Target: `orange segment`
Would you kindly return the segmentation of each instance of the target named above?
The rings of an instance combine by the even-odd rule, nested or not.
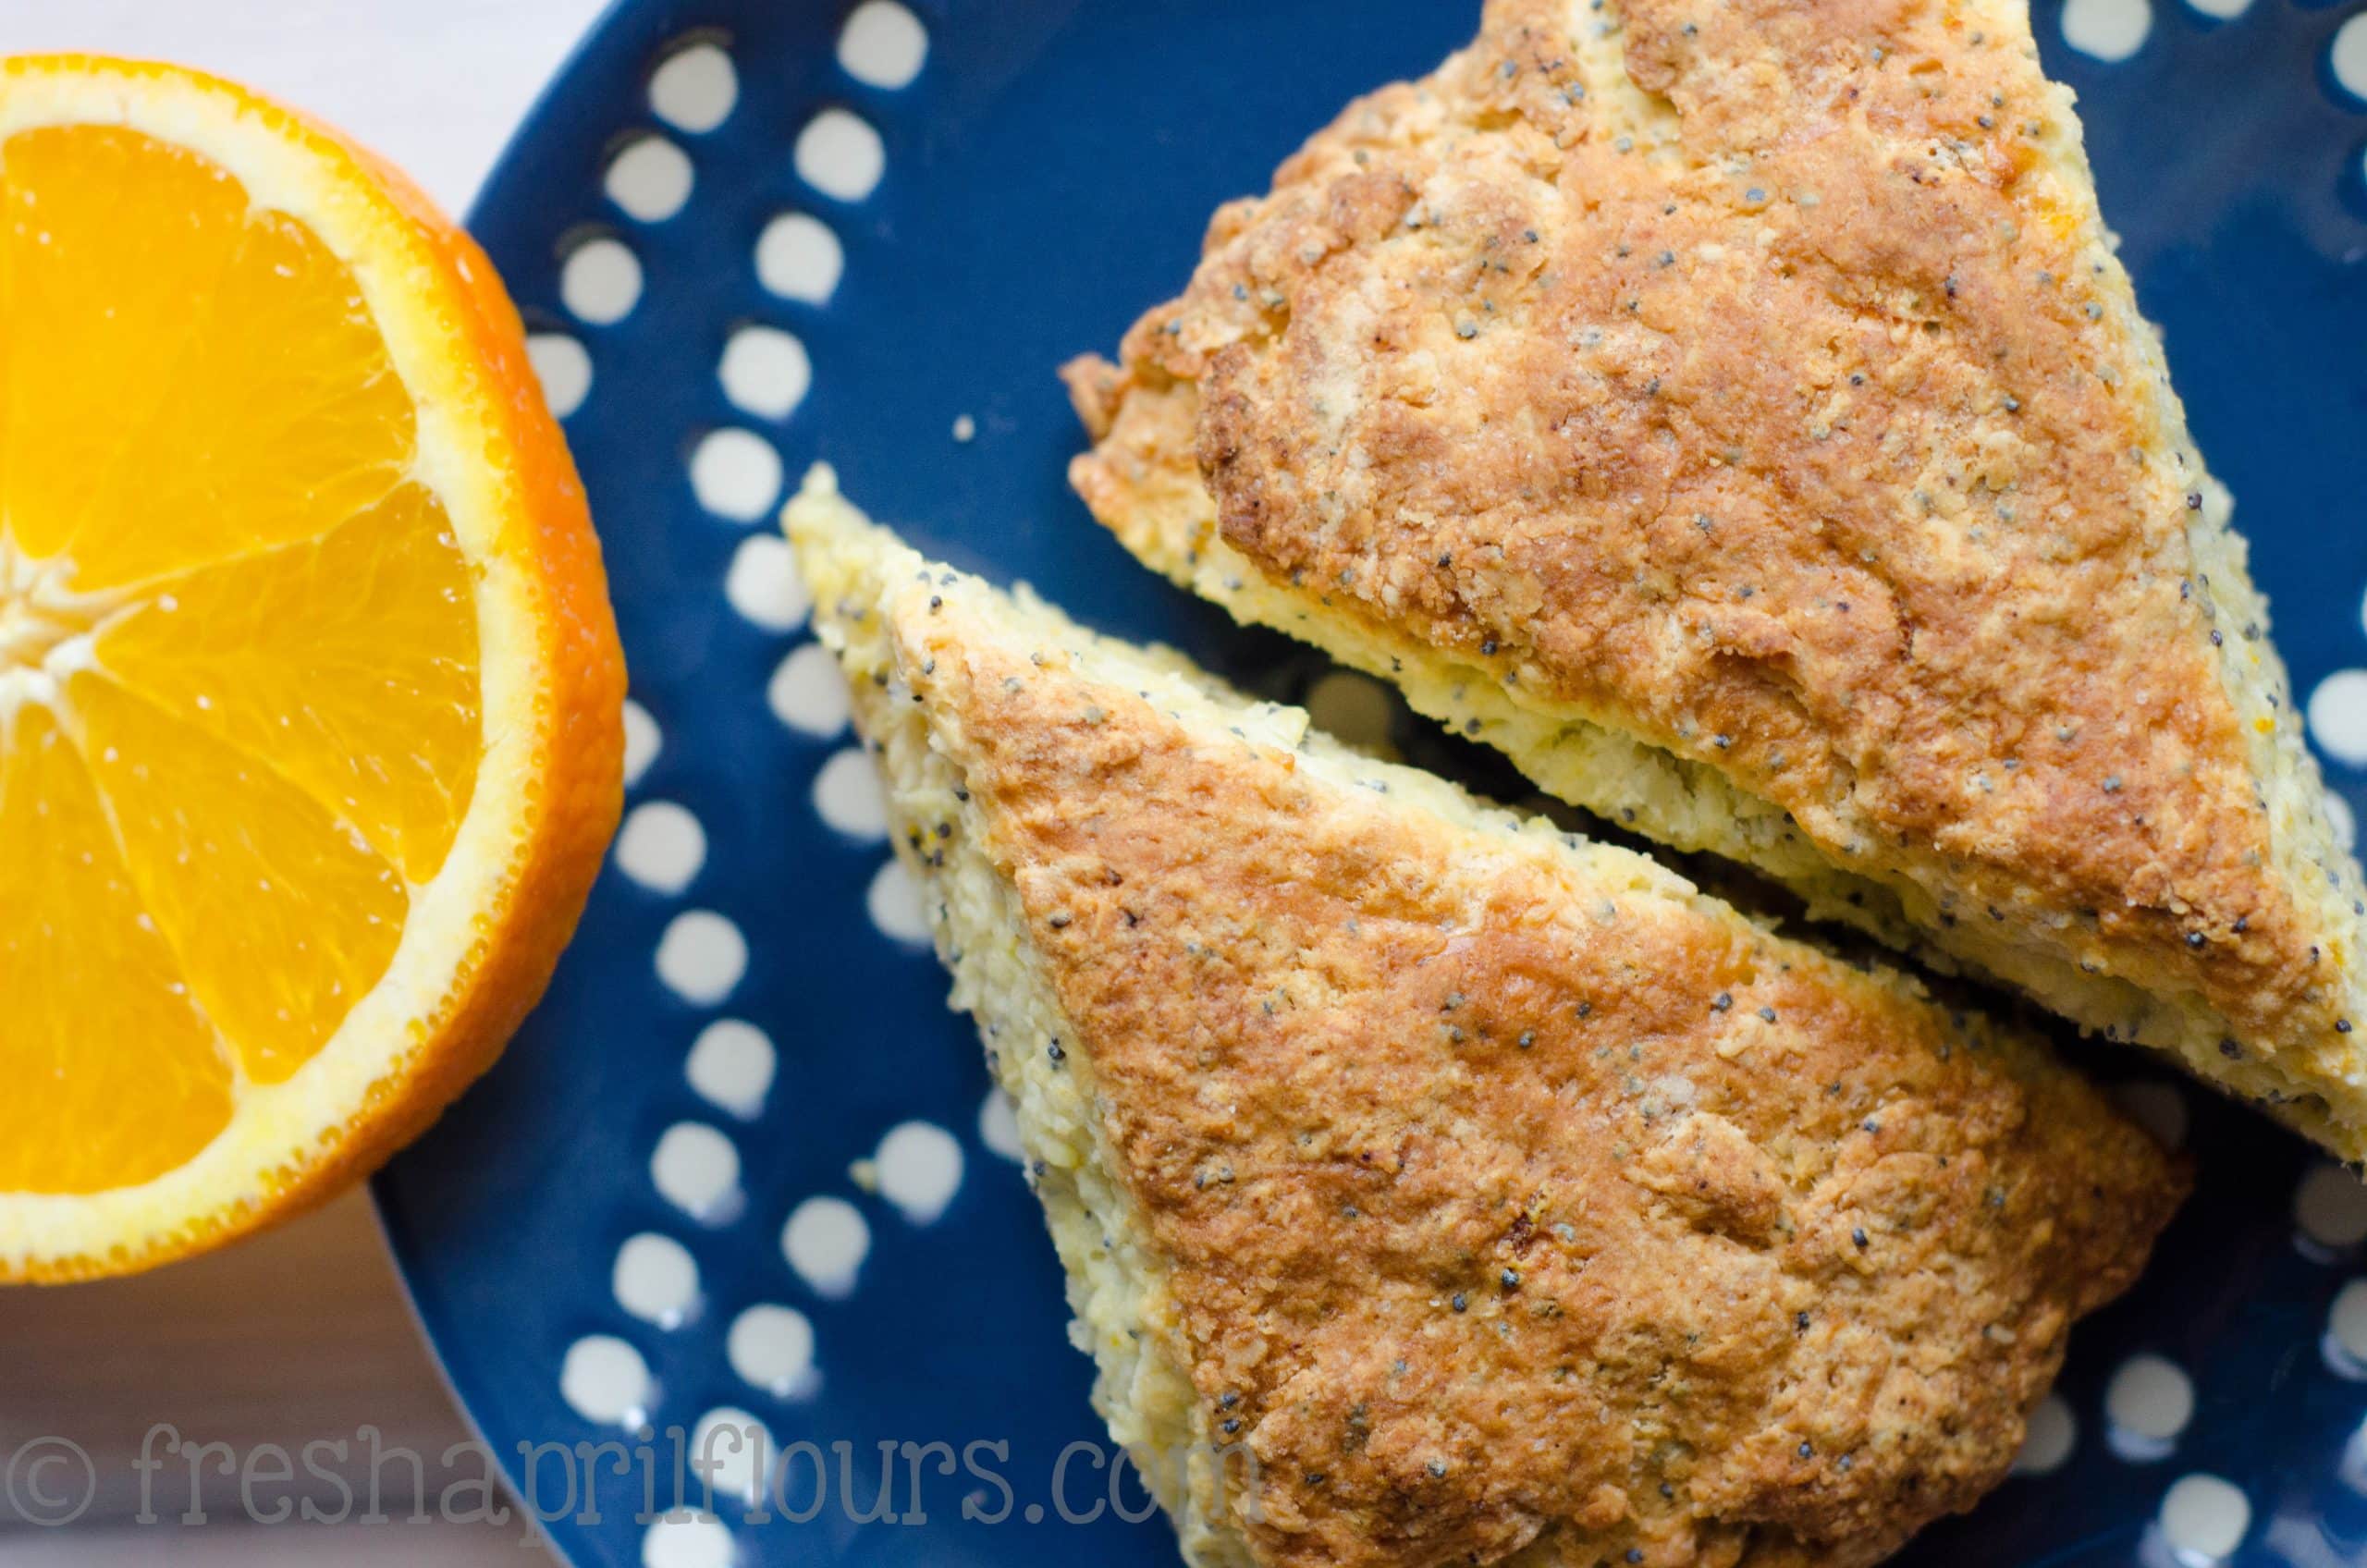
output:
[[[27,706],[0,735],[0,996],[8,998],[6,1024],[0,1035],[0,1188],[73,1194],[147,1179],[184,1161],[218,1133],[231,1117],[231,1073],[214,1032],[189,998],[178,966],[133,890],[80,754],[45,710]],[[60,1147],[59,1126],[87,1127],[92,1134]],[[92,1040],[124,1041],[137,1048],[93,1052]]]
[[[95,320],[108,328],[70,361],[76,393],[62,409],[47,401],[53,362],[24,343],[13,400],[19,451],[35,484],[8,510],[22,554],[71,558],[66,585],[85,594],[317,534],[391,490],[413,457],[414,410],[349,267],[288,214],[254,207],[241,184],[208,159],[108,127],[78,127],[23,132],[0,144],[13,218],[6,238],[16,263],[20,316],[38,312],[66,325]]]
[[[146,1266],[234,1236],[324,1198],[384,1158],[487,1066],[549,978],[619,814],[622,671],[596,548],[572,465],[527,366],[521,326],[484,257],[399,176],[326,129],[227,83],[170,67],[60,55],[0,61],[0,1280],[70,1279]]]
[[[176,582],[99,633],[95,649],[100,667],[182,721],[272,764],[417,883],[438,871],[473,791],[481,736],[473,578],[434,494],[408,484],[318,541],[232,561]]]
[[[91,773],[106,804],[138,896],[176,956],[193,998],[234,1048],[248,1077],[277,1083],[309,1060],[385,972],[403,929],[409,894],[396,871],[326,811],[263,761],[232,749],[87,672],[72,679],[65,693]]]

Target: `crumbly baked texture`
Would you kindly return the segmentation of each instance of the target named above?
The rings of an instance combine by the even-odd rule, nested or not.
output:
[[[1242,699],[1168,654],[1119,644],[920,557],[855,515],[823,481],[789,515],[822,637],[845,661],[864,735],[880,755],[902,854],[923,878],[958,1005],[977,1016],[1070,1273],[1080,1342],[1099,1359],[1097,1402],[1174,1516],[1192,1562],[1285,1568],[1869,1563],[2003,1477],[2076,1318],[2126,1288],[2186,1187],[2186,1171],[2030,1040],[1774,934],[1637,856],[1522,822],[1417,771],[1360,758],[1308,731],[1303,712]]]
[[[1744,859],[1803,893],[1814,910],[2010,983],[2092,1030],[2154,1044],[2357,1159],[2367,1153],[2359,870],[2337,844],[2224,493],[2208,478],[2098,210],[2068,92],[2044,80],[2017,0],[1489,0],[1479,38],[1429,78],[1361,100],[1282,166],[1269,195],[1220,211],[1189,289],[1134,326],[1116,364],[1082,361],[1066,374],[1097,446],[1072,471],[1091,509],[1147,563],[1221,604],[1402,683],[1414,705],[1502,749],[1545,790],[1666,841]]]

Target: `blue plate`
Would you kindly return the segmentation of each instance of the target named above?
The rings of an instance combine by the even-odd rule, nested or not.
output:
[[[1081,443],[1052,367],[1117,337],[1187,276],[1208,212],[1245,190],[1355,92],[1429,67],[1475,27],[1470,0],[910,0],[910,11],[839,0],[630,0],[608,14],[528,120],[478,202],[473,224],[524,309],[599,520],[638,706],[631,824],[547,998],[497,1071],[376,1183],[386,1231],[453,1387],[577,1563],[1166,1564],[1176,1550],[1135,1485],[1112,1486],[1043,1225],[1000,1135],[976,1045],[923,947],[769,520],[785,484],[814,459],[837,464],[848,493],[927,549],[1004,580],[1024,576],[1081,616],[1129,636],[1170,639],[1269,693],[1300,693],[1317,668],[1286,643],[1233,629],[1133,565],[1066,492],[1062,466]],[[2367,192],[2361,180],[2367,24],[2338,46],[2343,10],[2257,0],[2232,19],[2160,0],[2072,0],[2036,18],[2050,70],[2079,91],[2104,203],[2172,357],[2202,446],[2236,493],[2287,655],[2325,742],[2367,764],[2360,676],[2321,682],[2367,657],[2360,599],[2367,582]],[[2367,1301],[2360,1190],[2260,1121],[2128,1056],[2089,1056],[2141,1112],[2185,1133],[2202,1182],[2136,1295],[2083,1328],[2019,1478],[1909,1550],[1913,1564],[2268,1562],[2307,1568],[2367,1562]],[[788,1483],[770,1503],[652,1523],[681,1494],[674,1443],[715,1411],[768,1432]],[[1424,757],[1504,784],[1483,760],[1433,747]],[[604,1441],[588,1498],[560,1489]],[[2354,802],[2367,776],[2336,760],[2331,776]]]

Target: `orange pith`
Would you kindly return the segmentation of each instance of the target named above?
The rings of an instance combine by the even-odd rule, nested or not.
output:
[[[225,83],[165,67],[55,56],[0,66],[0,1277],[60,1278],[140,1265],[244,1230],[367,1168],[484,1067],[548,974],[614,825],[621,667],[579,486],[525,364],[518,320],[480,253],[399,178],[324,129]],[[311,216],[260,195],[253,176]]]

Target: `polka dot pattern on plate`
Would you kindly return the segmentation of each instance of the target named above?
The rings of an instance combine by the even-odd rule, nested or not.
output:
[[[793,335],[770,326],[748,326],[736,331],[727,342],[718,368],[718,378],[729,399],[743,411],[774,421],[787,418],[803,400],[811,385],[812,364],[803,344]]]
[[[2306,1249],[2325,1256],[2350,1250],[2367,1239],[2367,1186],[2356,1174],[2336,1164],[2320,1164],[2306,1173],[2296,1188],[2293,1200],[2293,1214],[2299,1240]]]
[[[2182,1568],[2199,1568],[2226,1561],[2233,1555],[2250,1527],[2250,1507],[2242,1490],[2219,1476],[2196,1473],[2180,1478],[2165,1491],[2157,1514],[2157,1526]]]
[[[2330,70],[2337,85],[2354,100],[2367,104],[2367,14],[2352,15],[2337,31],[2330,47],[2328,60]]]
[[[2166,1080],[2132,1080],[2111,1086],[2110,1095],[2116,1106],[2165,1148],[2175,1151],[2184,1147],[2189,1132],[2189,1111],[2182,1087]]]
[[[651,1179],[660,1194],[683,1212],[705,1224],[722,1224],[736,1217],[741,1202],[741,1163],[737,1148],[726,1134],[702,1122],[677,1122],[660,1137],[651,1159]]]
[[[564,420],[581,409],[591,389],[594,373],[589,354],[579,341],[561,333],[536,333],[527,338],[528,356],[554,417]]]
[[[693,448],[690,462],[690,478],[698,503],[707,511],[734,521],[751,523],[768,516],[779,496],[783,480],[782,459],[767,440],[751,431],[729,426],[707,433]]]
[[[735,1373],[751,1385],[783,1399],[800,1397],[815,1380],[816,1335],[808,1319],[795,1309],[771,1303],[749,1307],[734,1319],[726,1340],[726,1358]]]
[[[594,325],[612,325],[628,317],[640,299],[644,278],[639,260],[628,247],[615,239],[595,238],[574,247],[561,265],[559,288],[561,300],[568,311],[580,320]]]
[[[588,1422],[632,1427],[640,1424],[654,1395],[654,1384],[645,1361],[632,1344],[613,1336],[595,1334],[579,1339],[566,1352],[560,1369],[560,1394],[570,1407]]]
[[[650,1524],[643,1540],[641,1558],[643,1568],[732,1568],[738,1559],[730,1531],[717,1520],[710,1517],[659,1518]]]
[[[798,133],[791,160],[799,178],[817,192],[841,202],[857,202],[870,195],[885,174],[885,148],[878,132],[867,122],[846,109],[833,107],[820,112]]]
[[[712,911],[695,910],[679,914],[670,922],[660,940],[655,962],[658,976],[682,998],[696,1005],[715,1005],[730,995],[744,974],[748,954],[744,937],[729,918]]]
[[[885,795],[871,758],[860,748],[850,748],[832,754],[817,774],[813,792],[816,810],[825,823],[838,832],[861,839],[884,839],[889,824]]]
[[[2188,0],[2188,4],[2199,14],[2219,20],[2230,20],[2240,16],[2250,9],[2252,0]]]
[[[677,214],[690,200],[694,178],[692,161],[682,150],[662,137],[646,136],[628,143],[608,165],[602,185],[609,199],[632,218],[644,223],[661,222]]]
[[[770,1038],[757,1026],[738,1019],[723,1019],[708,1025],[695,1040],[685,1063],[685,1075],[693,1089],[710,1103],[742,1120],[752,1120],[762,1111],[777,1073],[777,1051]]]
[[[2323,1347],[2329,1366],[2339,1375],[2350,1380],[2367,1380],[2367,1280],[2354,1280],[2345,1284],[2330,1305]]]
[[[806,1199],[792,1212],[782,1232],[781,1246],[786,1262],[816,1294],[832,1301],[851,1296],[871,1245],[869,1227],[860,1211],[841,1198],[822,1196]]]
[[[778,668],[767,687],[767,703],[772,712],[786,726],[803,734],[819,738],[834,737],[846,728],[851,718],[849,695],[836,659],[819,643],[806,643],[794,649]]]
[[[1024,1156],[1013,1104],[1010,1096],[1000,1088],[989,1090],[982,1102],[978,1119],[978,1132],[981,1143],[992,1153],[1015,1163],[1023,1162]]]
[[[612,1292],[619,1306],[631,1316],[666,1329],[676,1329],[694,1316],[701,1299],[697,1265],[688,1250],[671,1237],[653,1232],[644,1232],[629,1238],[619,1249],[611,1272]]]
[[[2013,1474],[2035,1477],[2053,1474],[2068,1462],[2076,1448],[2079,1424],[2070,1405],[2058,1394],[2050,1393],[2030,1415],[2022,1446],[2013,1464]]]
[[[925,26],[912,11],[895,0],[865,0],[849,17],[840,34],[836,54],[842,69],[862,83],[886,90],[898,90],[909,85],[918,75],[926,58],[928,41]]]
[[[828,303],[843,274],[844,257],[840,240],[829,227],[808,214],[792,213],[775,217],[760,235],[755,253],[755,267],[760,283],[769,291],[784,298],[815,304]]]
[[[638,784],[663,749],[662,733],[654,717],[638,703],[629,698],[623,704],[623,724],[624,739],[622,766],[624,783],[629,788]]]
[[[1368,751],[1389,746],[1395,703],[1387,691],[1370,678],[1350,671],[1333,671],[1321,678],[1309,692],[1305,704],[1314,724],[1344,743]]]
[[[619,870],[644,888],[667,895],[680,894],[691,885],[705,864],[707,847],[705,832],[697,818],[687,808],[669,801],[652,801],[635,807],[625,820],[618,837],[615,856]]]
[[[866,891],[866,912],[875,928],[889,939],[908,946],[926,946],[930,940],[930,926],[922,888],[901,860],[892,858],[882,864]]]
[[[2334,760],[2350,767],[2367,767],[2367,669],[2349,668],[2334,672],[2319,683],[2307,702],[2308,729],[2323,752]]]
[[[725,580],[725,596],[741,617],[770,631],[789,631],[803,624],[810,610],[810,598],[797,570],[793,553],[786,539],[772,532],[750,535],[738,546]]]
[[[694,1475],[704,1480],[718,1499],[729,1499],[752,1507],[764,1500],[776,1451],[774,1436],[761,1419],[745,1410],[727,1406],[711,1410],[700,1417],[690,1439],[689,1461]]]
[[[2150,0],[2067,0],[2060,20],[2064,41],[2077,51],[2109,64],[2129,59],[2141,48],[2152,30],[2152,15]]]
[[[661,119],[683,131],[700,135],[717,129],[729,117],[738,100],[738,75],[730,56],[721,47],[710,43],[698,43],[672,53],[661,62],[650,80],[648,93],[651,109]]]
[[[922,1120],[900,1123],[884,1136],[874,1158],[879,1194],[915,1225],[929,1225],[939,1219],[960,1189],[965,1165],[960,1143],[942,1128]]]
[[[2106,1389],[2104,1403],[2108,1441],[2121,1457],[2136,1464],[2166,1457],[2194,1415],[2195,1399],[2191,1380],[2181,1367],[2158,1355],[2142,1354],[2129,1357],[2116,1371]]]

